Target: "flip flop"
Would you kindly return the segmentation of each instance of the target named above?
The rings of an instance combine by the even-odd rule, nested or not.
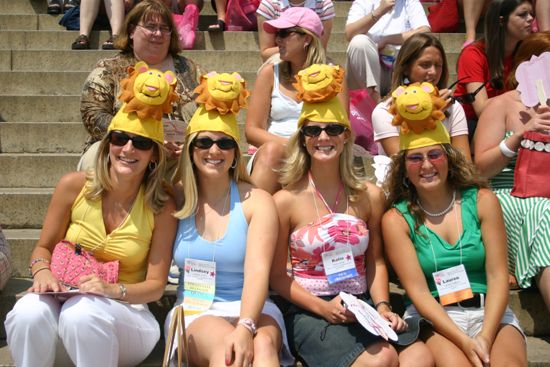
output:
[[[61,12],[61,4],[60,0],[50,0],[48,3],[47,9],[47,13],[50,14],[54,15],[62,13]]]
[[[80,34],[77,38],[72,44],[71,47],[74,50],[82,50],[89,49],[90,47],[90,42],[88,36]]]
[[[213,24],[212,24],[208,27],[208,31],[211,32],[221,32],[225,31],[226,28],[225,27],[226,25],[224,20],[218,19],[217,18],[217,23]]]
[[[110,37],[102,44],[101,48],[104,50],[113,50],[115,49],[114,44],[114,39],[116,36],[114,35]]]

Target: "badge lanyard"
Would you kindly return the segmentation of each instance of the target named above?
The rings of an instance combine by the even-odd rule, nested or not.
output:
[[[216,264],[215,260],[216,254],[216,250],[220,240],[220,236],[216,236],[218,237],[213,244],[212,261],[193,259],[190,255],[190,250],[191,244],[188,242],[188,252],[184,268],[184,297],[183,302],[185,309],[185,314],[190,315],[204,312],[210,308],[214,300],[215,295],[216,273]],[[227,203],[231,192],[231,183],[224,202],[222,212],[222,216],[227,207]]]
[[[458,217],[457,210],[455,213],[455,219],[459,245],[460,257],[460,265],[453,266],[440,271],[438,269],[437,257],[435,253],[434,247],[428,232],[426,230],[435,265],[435,270],[432,274],[433,279],[439,295],[440,302],[443,306],[459,302],[465,299],[473,298],[473,294],[466,270],[462,262],[463,262],[461,235],[459,228]]]
[[[354,257],[349,244],[350,228],[350,224],[347,220],[346,246],[342,248],[338,248],[334,250],[328,251],[327,250],[326,244],[323,244],[323,251],[321,254],[325,273],[328,283],[331,284],[359,276],[355,264]],[[336,211],[339,201],[340,194],[344,191],[342,182],[340,184],[333,209],[330,207],[318,189],[317,189],[311,176],[311,172],[308,173],[309,182],[317,195],[332,215]],[[313,193],[313,199],[318,219],[320,221],[320,216],[319,211],[315,197]],[[346,192],[346,214],[349,208],[348,196]]]

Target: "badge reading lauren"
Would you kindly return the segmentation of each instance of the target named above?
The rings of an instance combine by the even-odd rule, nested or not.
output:
[[[357,277],[358,273],[356,269],[352,252],[350,246],[345,247],[321,253],[325,272],[329,284],[331,284],[352,278]]]
[[[440,302],[443,306],[474,297],[472,291],[464,265],[461,264],[444,270],[435,272],[432,274],[439,294]]]
[[[186,315],[200,313],[209,309],[213,302],[215,293],[216,263],[212,261],[206,261],[187,258],[185,262],[184,271],[184,298],[183,302]]]

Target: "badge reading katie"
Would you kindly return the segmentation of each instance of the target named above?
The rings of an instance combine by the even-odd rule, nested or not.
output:
[[[352,252],[350,246],[345,247],[321,253],[326,277],[329,284],[331,284],[352,278],[357,277],[358,273],[356,269]]]
[[[215,293],[216,263],[212,261],[206,261],[188,258],[185,262],[184,271],[184,298],[183,302],[186,315],[194,314],[203,312],[209,309],[213,302]]]
[[[461,264],[444,270],[435,272],[432,274],[439,294],[440,302],[443,306],[474,297],[472,291],[464,265]]]

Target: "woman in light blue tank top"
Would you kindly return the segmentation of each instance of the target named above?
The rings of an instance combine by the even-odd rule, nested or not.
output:
[[[181,176],[176,179],[176,191],[178,210],[174,215],[180,219],[174,247],[174,262],[182,269],[177,292],[177,306],[182,305],[185,312],[185,324],[187,328],[187,338],[192,348],[186,352],[191,365],[222,365],[249,366],[254,361],[260,360],[264,366],[292,365],[293,360],[286,343],[284,324],[280,310],[267,299],[269,273],[277,234],[277,215],[273,201],[269,194],[252,186],[241,159],[238,143],[239,135],[236,117],[232,112],[223,115],[216,109],[207,111],[204,105],[198,108],[189,125],[185,142],[186,149],[181,157],[178,170]],[[234,90],[244,90],[244,82],[240,76],[221,74],[220,81],[235,80]],[[207,88],[207,79],[217,77],[210,74],[203,76],[203,87]],[[165,327],[167,331],[173,310],[166,319]],[[239,102],[243,102],[248,93],[241,92]]]

